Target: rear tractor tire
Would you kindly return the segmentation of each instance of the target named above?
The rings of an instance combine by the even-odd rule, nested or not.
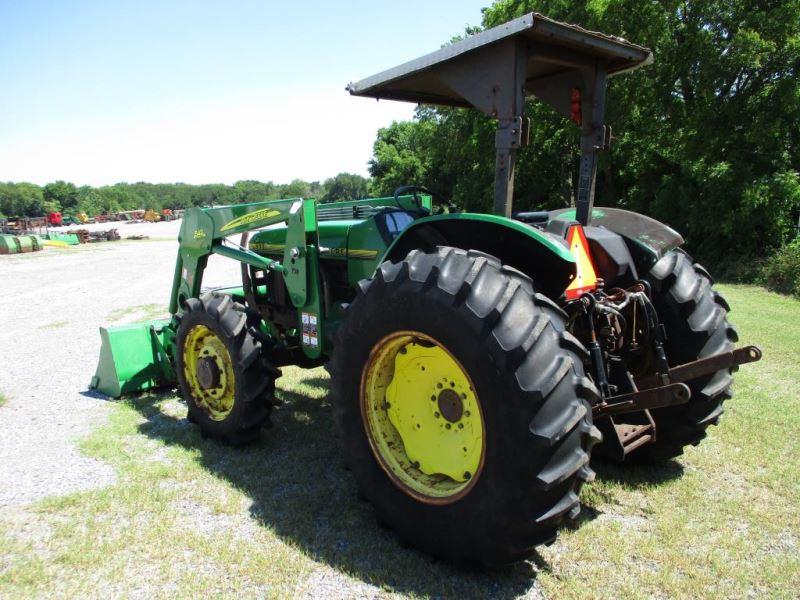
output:
[[[203,435],[231,445],[240,445],[254,440],[269,418],[274,399],[275,380],[281,373],[271,366],[263,352],[261,344],[248,327],[245,307],[224,294],[209,293],[198,299],[187,299],[177,332],[176,349],[176,373],[182,394],[187,403],[189,420],[197,424]]]
[[[711,278],[706,270],[682,251],[675,250],[662,257],[646,276],[652,287],[653,304],[666,331],[665,351],[670,365],[675,366],[732,350],[738,338],[737,332],[727,318],[730,307],[721,295],[713,290]],[[632,453],[630,462],[644,464],[659,462],[680,456],[686,446],[699,444],[706,435],[706,429],[711,425],[716,425],[723,412],[723,402],[732,397],[732,369],[722,369],[715,373],[686,382],[691,391],[691,400],[686,404],[652,410],[651,414],[656,425],[656,441]]]
[[[547,298],[534,292],[530,278],[479,252],[441,247],[431,254],[415,250],[399,263],[383,262],[372,280],[363,280],[339,330],[330,366],[335,424],[345,460],[356,480],[361,494],[372,503],[380,522],[395,530],[402,542],[455,562],[500,566],[530,557],[537,545],[553,540],[560,525],[579,514],[579,488],[595,476],[589,465],[591,449],[601,436],[592,423],[590,403],[597,398],[596,388],[584,373],[585,348],[565,330],[565,314]]]

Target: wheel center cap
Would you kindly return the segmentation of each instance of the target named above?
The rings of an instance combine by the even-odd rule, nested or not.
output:
[[[454,423],[460,420],[464,411],[462,400],[458,393],[451,389],[443,389],[438,396],[438,407],[441,414],[447,421]]]
[[[201,387],[205,390],[213,389],[219,387],[220,381],[220,370],[215,360],[210,357],[203,357],[198,361],[197,368],[197,379]]]

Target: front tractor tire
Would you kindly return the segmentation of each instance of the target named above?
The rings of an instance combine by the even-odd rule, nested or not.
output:
[[[591,449],[601,436],[592,423],[590,403],[597,398],[597,390],[584,373],[585,348],[565,330],[565,314],[547,298],[534,292],[531,279],[483,253],[440,247],[433,254],[415,250],[399,263],[383,262],[371,280],[364,280],[339,330],[330,366],[335,424],[345,460],[354,475],[361,493],[373,504],[379,520],[394,529],[403,541],[438,556],[459,562],[498,566],[528,558],[537,545],[551,541],[564,521],[578,516],[580,487],[595,476],[589,465]]]
[[[176,347],[176,372],[182,395],[187,404],[189,420],[197,424],[203,435],[231,445],[240,445],[254,440],[269,417],[274,401],[275,378],[280,373],[270,365],[263,353],[261,344],[249,329],[244,306],[233,301],[229,295],[210,293],[199,299],[193,298],[186,301],[177,332]]]
[[[646,276],[652,287],[653,304],[666,331],[665,352],[670,365],[676,366],[732,350],[739,336],[727,317],[729,306],[722,296],[712,288],[712,281],[707,271],[681,250],[674,250],[660,259]],[[631,462],[644,464],[664,461],[681,455],[686,446],[699,444],[705,436],[708,426],[717,424],[723,412],[723,402],[732,397],[732,369],[726,368],[709,375],[686,382],[692,392],[689,403],[650,411],[656,426],[656,440],[633,453]]]

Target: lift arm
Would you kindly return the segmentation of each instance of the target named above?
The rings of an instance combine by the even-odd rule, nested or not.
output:
[[[180,311],[185,300],[200,295],[203,274],[209,255],[216,254],[263,269],[279,271],[285,278],[293,304],[297,307],[303,307],[308,296],[306,258],[318,248],[317,236],[316,203],[313,199],[289,199],[211,208],[194,208],[186,210],[179,236],[179,250],[176,263],[169,309],[172,315]],[[227,239],[245,232],[287,222],[287,241],[284,258],[282,262],[263,257],[246,248],[240,247]]]

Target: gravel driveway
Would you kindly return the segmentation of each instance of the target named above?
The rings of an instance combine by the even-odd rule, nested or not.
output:
[[[96,367],[100,343],[97,327],[136,321],[166,312],[177,245],[176,241],[123,241],[84,245],[67,249],[48,248],[32,254],[0,256],[0,288],[4,299],[0,313],[0,391],[8,400],[0,410],[0,507],[29,503],[51,495],[59,495],[108,484],[114,481],[114,470],[106,464],[86,457],[77,450],[75,441],[93,429],[106,416],[109,406],[104,396],[87,390]],[[117,224],[121,236],[141,234],[155,238],[176,237],[180,222],[152,224]],[[238,267],[232,261],[211,257],[204,284],[221,285],[236,282]],[[109,229],[112,224],[92,228]]]

